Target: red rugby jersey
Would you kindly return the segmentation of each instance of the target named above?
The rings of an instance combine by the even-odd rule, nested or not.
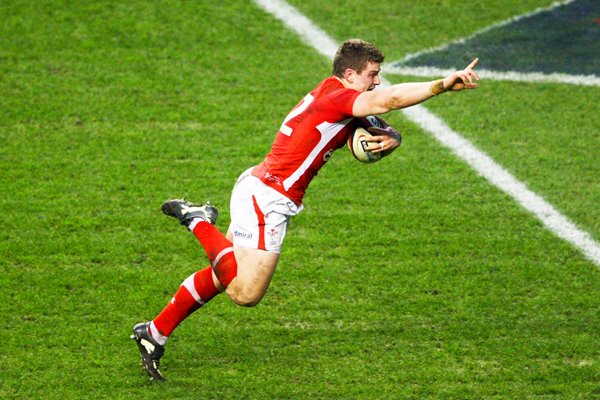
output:
[[[323,165],[327,162],[334,150],[343,146],[347,140],[350,124],[353,119],[352,112],[353,105],[360,92],[353,89],[345,88],[337,78],[331,76],[323,81],[294,107],[285,119],[277,135],[270,151],[262,162],[252,170],[252,174],[260,179],[265,183],[287,196],[297,204],[301,204],[306,189],[311,181]]]

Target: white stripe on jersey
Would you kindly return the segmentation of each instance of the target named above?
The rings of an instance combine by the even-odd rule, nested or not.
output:
[[[324,122],[316,127],[321,134],[321,138],[320,140],[297,170],[286,179],[284,180],[283,184],[284,190],[288,190],[303,175],[318,155],[325,147],[351,120],[351,118],[336,123]]]

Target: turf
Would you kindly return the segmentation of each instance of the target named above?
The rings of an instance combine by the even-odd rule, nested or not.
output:
[[[285,113],[330,70],[329,63],[252,3],[234,0],[220,7],[202,2],[4,2],[0,10],[0,140],[1,233],[0,250],[0,342],[0,398],[97,399],[157,398],[474,399],[588,399],[600,396],[598,292],[599,269],[577,250],[544,229],[542,224],[397,113],[386,116],[406,137],[402,149],[373,166],[358,163],[344,150],[336,153],[308,191],[305,211],[292,221],[278,270],[263,302],[253,310],[235,307],[222,295],[180,326],[171,339],[163,362],[166,384],[151,382],[139,368],[136,345],[128,338],[132,324],[155,317],[184,278],[208,263],[195,239],[158,211],[163,200],[174,196],[211,201],[221,209],[220,230],[228,227],[228,197],[237,174],[263,158]],[[597,176],[598,120],[594,113],[598,88],[482,81],[481,91],[440,97],[427,105],[594,236],[600,238]],[[392,59],[550,2],[516,2],[462,14],[458,2],[442,2],[456,23],[445,22],[444,29],[423,28],[418,40],[404,40],[387,25],[363,18],[359,6],[316,12],[321,2],[307,1],[300,8],[338,39],[373,34]],[[396,21],[432,21],[439,11],[432,0],[386,16]],[[349,16],[337,24],[325,24],[327,12],[333,18]],[[397,3],[379,2],[376,7],[396,7]]]

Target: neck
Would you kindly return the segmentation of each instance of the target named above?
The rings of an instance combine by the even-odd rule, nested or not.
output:
[[[334,79],[335,77],[345,88],[349,88],[351,87],[350,83],[346,80],[337,76],[334,75]]]

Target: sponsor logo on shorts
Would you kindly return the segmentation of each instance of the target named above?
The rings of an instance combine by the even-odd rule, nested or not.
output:
[[[236,229],[233,233],[235,237],[240,238],[247,239],[251,239],[252,237],[252,233],[248,232],[241,232],[237,230]]]

